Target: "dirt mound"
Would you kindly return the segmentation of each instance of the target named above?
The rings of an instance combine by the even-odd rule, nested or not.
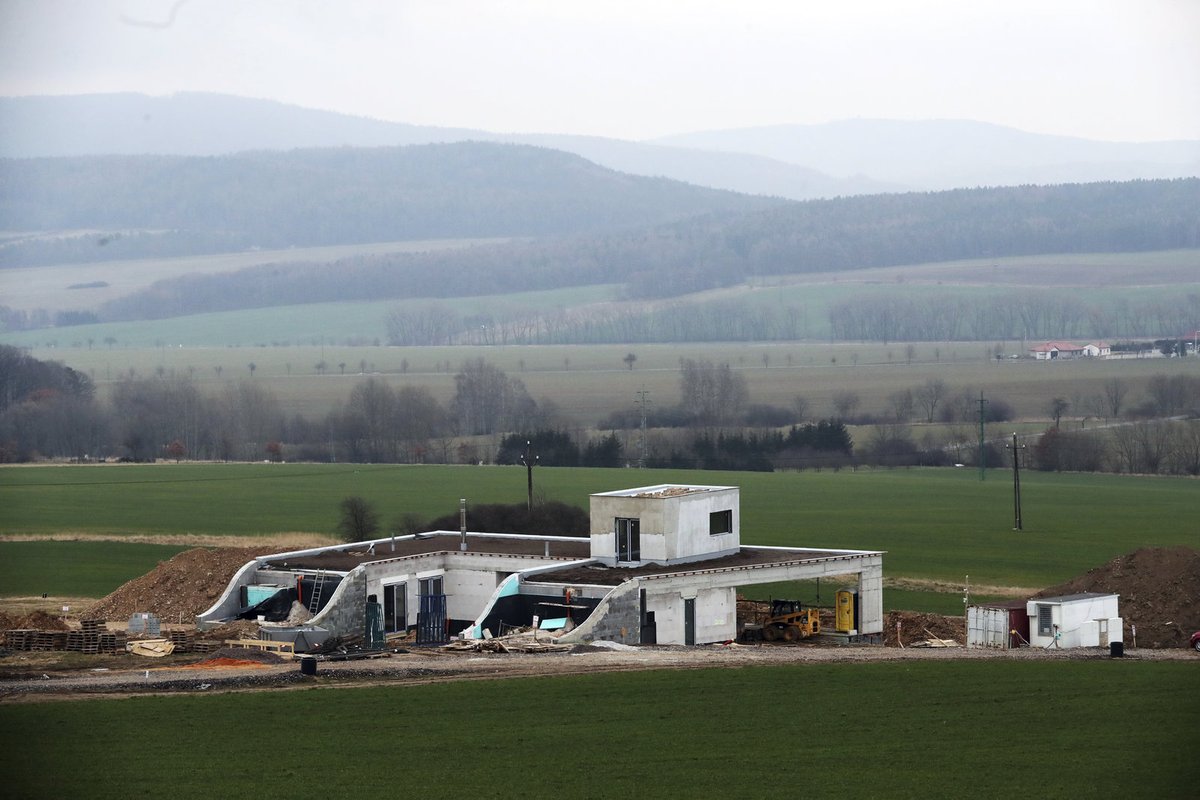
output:
[[[1192,632],[1200,629],[1200,551],[1181,546],[1169,548],[1143,548],[1119,557],[1068,582],[1039,592],[1035,597],[1050,597],[1089,592],[1120,594],[1119,609],[1125,625],[1125,640],[1127,647],[1133,644],[1132,626],[1136,626],[1137,647],[1180,647],[1185,645]]]
[[[895,647],[902,643],[905,647],[931,639],[941,639],[952,640],[963,646],[965,642],[965,618],[926,613],[902,611],[892,611],[885,614],[884,631],[884,646]],[[899,633],[896,629],[899,622]]]
[[[66,631],[71,628],[63,619],[39,610],[18,618],[7,617],[7,621],[12,624],[7,625],[5,629],[29,629],[45,631]]]
[[[285,659],[275,653],[261,650],[235,647],[225,647],[211,653],[204,661],[200,662],[201,665],[225,660],[246,663],[269,664],[278,664],[285,663]]]
[[[194,617],[208,609],[220,596],[237,570],[262,552],[260,548],[198,548],[185,551],[158,565],[154,570],[125,584],[87,609],[83,617],[111,620],[125,620],[134,613],[147,612],[157,614],[163,622],[178,622],[181,616],[184,623],[192,623]]]

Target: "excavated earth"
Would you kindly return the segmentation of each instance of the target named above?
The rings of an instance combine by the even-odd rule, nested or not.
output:
[[[256,548],[195,548],[180,553],[161,563],[147,574],[128,582],[94,604],[81,614],[81,618],[123,621],[136,613],[147,612],[155,614],[164,622],[192,622],[194,617],[209,609],[222,594],[237,570],[263,552]]]
[[[1120,595],[1119,609],[1125,625],[1125,640],[1128,647],[1136,639],[1137,647],[1172,648],[1185,646],[1193,632],[1200,630],[1200,551],[1181,546],[1169,548],[1143,548],[1118,557],[1067,582],[1041,591],[1035,597],[1050,597],[1083,593],[1112,593]],[[1131,630],[1136,626],[1136,637]]]

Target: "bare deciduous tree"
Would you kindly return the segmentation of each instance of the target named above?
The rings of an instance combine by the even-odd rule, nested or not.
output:
[[[852,391],[840,391],[833,394],[832,401],[837,420],[844,420],[850,417],[859,406],[861,401],[859,395]]]
[[[922,386],[917,388],[913,394],[915,400],[923,411],[927,422],[932,423],[939,405],[947,395],[948,389],[944,381],[937,379],[929,379]]]
[[[380,529],[378,514],[370,502],[359,496],[348,496],[342,500],[339,507],[340,513],[336,531],[342,539],[349,542],[366,540],[373,537]]]

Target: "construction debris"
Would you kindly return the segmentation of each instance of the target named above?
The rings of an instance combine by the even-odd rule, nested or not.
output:
[[[126,646],[126,651],[134,655],[156,658],[164,657],[174,652],[174,645],[168,639],[145,639],[128,642]]]
[[[550,636],[544,632],[539,633],[531,628],[523,628],[513,633],[498,637],[477,640],[471,639],[455,640],[439,648],[446,652],[526,653],[565,652],[571,650],[571,645],[558,643]]]

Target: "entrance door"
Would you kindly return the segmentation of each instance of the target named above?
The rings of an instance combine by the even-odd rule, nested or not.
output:
[[[444,644],[449,639],[447,627],[447,599],[443,591],[443,577],[437,576],[418,580],[419,604],[417,626],[417,644]]]
[[[688,598],[684,600],[684,624],[685,628],[684,633],[685,645],[691,646],[696,644],[695,625],[695,598]]]
[[[407,628],[407,611],[406,606],[407,584],[403,582],[384,586],[384,624],[386,632],[404,632]]]
[[[617,562],[635,562],[640,561],[640,520],[635,518],[616,518]]]

